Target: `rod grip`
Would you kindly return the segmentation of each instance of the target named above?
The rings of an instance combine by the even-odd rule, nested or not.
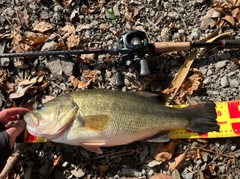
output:
[[[174,51],[185,50],[190,50],[191,46],[190,42],[157,42],[155,43],[154,44],[155,48],[154,52],[157,53],[162,53]]]

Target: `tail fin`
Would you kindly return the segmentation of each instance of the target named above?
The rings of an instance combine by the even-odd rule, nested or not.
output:
[[[217,116],[215,107],[217,106],[213,103],[209,103],[209,104],[200,105],[196,105],[188,106],[187,109],[192,118],[190,126],[188,128],[189,130],[200,133],[205,133],[215,131],[219,132],[219,130],[220,126],[218,125],[216,120]]]

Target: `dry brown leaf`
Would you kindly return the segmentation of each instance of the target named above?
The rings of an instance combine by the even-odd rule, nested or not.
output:
[[[232,60],[235,64],[239,64],[240,66],[240,60],[236,58],[232,59]]]
[[[216,25],[217,21],[217,19],[214,19],[212,18],[213,14],[217,11],[214,9],[210,9],[203,18],[201,22],[200,28],[204,30],[205,30],[209,27],[212,28]]]
[[[172,81],[169,87],[169,89],[174,89],[172,93],[166,94],[164,94],[165,102],[166,100],[166,105],[170,105],[169,104],[175,96],[177,93],[183,82],[186,77],[193,62],[196,56],[197,52],[197,50],[193,50],[190,54],[191,55],[187,58],[182,66],[175,77]]]
[[[89,6],[82,6],[82,9],[88,14],[90,14],[96,11],[100,6],[99,2],[95,2],[97,3],[94,3]]]
[[[70,76],[68,79],[68,81],[72,83],[75,89],[76,88],[77,88],[80,81],[79,79],[78,79],[74,76]]]
[[[138,90],[139,91],[141,91],[145,89],[146,87],[140,79],[139,74],[139,72],[138,71],[135,71],[131,72],[127,72],[126,76],[125,74],[126,78],[125,77],[124,82],[126,86],[130,86]]]
[[[231,12],[233,18],[235,18],[238,22],[239,24],[240,22],[240,9],[238,6],[237,8],[233,8]]]
[[[37,93],[38,87],[39,86],[30,86],[30,87],[26,89],[25,94],[28,94],[32,96]]]
[[[77,88],[80,89],[85,90],[83,89],[87,89],[90,84],[92,80],[90,80],[86,82],[79,81]]]
[[[92,80],[90,81],[95,82],[97,81],[97,76],[102,73],[101,72],[100,70],[91,70],[93,71],[89,70],[84,70],[82,74],[82,77],[88,81]]]
[[[101,23],[99,27],[99,29],[104,31],[108,29],[108,26],[105,24]]]
[[[164,16],[165,15],[160,14],[162,15],[160,15],[155,19],[154,23],[157,25],[163,20]]]
[[[211,7],[215,9],[215,10],[224,14],[226,14],[228,11],[232,6],[231,4],[224,2],[217,2],[215,3],[211,6]]]
[[[17,24],[25,29],[29,28],[29,17],[28,13],[26,9],[22,10],[24,11],[16,11],[16,18],[14,19]]]
[[[40,85],[38,89],[39,89],[40,92],[45,92],[45,90],[48,86],[50,83],[50,82],[51,81],[47,80],[42,84]]]
[[[43,80],[44,76],[40,76],[42,77],[35,77],[30,80],[25,80],[19,83],[16,91],[15,92],[10,94],[10,98],[15,99],[15,98],[19,98],[25,95],[26,94],[34,95],[37,91],[39,87],[37,86],[32,86],[37,83],[41,83]]]
[[[6,74],[8,73],[2,70],[0,70],[0,90],[7,92],[9,94],[15,90],[15,84],[13,83],[8,82],[7,80],[9,76],[10,75]]]
[[[82,9],[88,14],[90,14],[94,12],[99,8],[99,9],[103,7],[103,5],[107,2],[105,0],[101,0],[95,3],[92,3],[88,6],[82,6]]]
[[[72,0],[63,0],[62,3],[64,7],[65,8],[69,8],[69,7],[72,2]]]
[[[81,24],[76,27],[76,32],[80,32],[79,31],[92,28],[92,25],[90,24]]]
[[[46,72],[47,71],[43,68],[38,68],[37,73],[38,78],[39,77],[43,76]]]
[[[169,167],[169,172],[171,172],[175,169],[179,170],[182,166],[185,160],[187,155],[185,151],[184,153],[179,155],[179,156],[175,158],[175,161],[170,164]]]
[[[24,36],[22,36],[20,32],[14,30],[12,43],[13,47],[13,51],[20,52],[32,51],[34,49],[38,48],[40,44],[41,44],[47,40],[48,38],[49,37],[45,35],[40,33],[30,33]]]
[[[167,143],[169,144],[159,143],[158,143],[155,149],[155,154],[162,152],[168,152],[172,154],[174,153],[176,144],[172,142]]]
[[[240,6],[240,1],[238,0],[227,0],[228,3],[234,6]]]
[[[64,26],[64,27],[59,29],[59,34],[62,35],[64,36],[61,38],[66,38],[70,36],[71,34],[75,35],[76,31],[74,26],[70,25],[68,25]]]
[[[180,98],[184,98],[187,95],[192,95],[194,91],[198,90],[198,89],[200,85],[203,80],[204,76],[200,71],[194,68],[194,69],[191,70],[190,73],[194,73],[189,77],[188,78],[188,79],[184,81],[180,88],[179,93]]]
[[[38,79],[38,77],[35,77],[30,80],[24,80],[19,83],[18,86],[22,86],[31,85],[36,83]]]
[[[139,10],[141,10],[135,7],[133,10],[132,17],[133,20],[134,18],[135,17],[139,14]]]
[[[76,89],[83,89],[81,90],[87,89],[90,84],[92,80],[93,79],[91,79],[86,82],[81,81],[75,77],[74,76],[70,76],[68,79],[68,81],[71,81],[74,87],[74,89],[78,88]]]
[[[124,2],[125,8],[125,15],[124,19],[129,23],[130,23],[133,15],[133,11],[131,7],[130,8],[130,4],[126,1]]]
[[[170,176],[162,173],[159,173],[154,175],[149,179],[174,179]]]
[[[14,99],[19,98],[25,95],[27,90],[31,88],[33,86],[31,85],[24,87],[18,86],[17,90],[13,93],[11,93],[9,97],[10,99]]]
[[[163,162],[172,158],[173,155],[175,150],[175,146],[176,144],[172,142],[171,142],[166,145],[163,143],[158,143],[158,144],[155,150],[155,154],[154,157],[156,161]]]
[[[224,20],[230,23],[234,29],[235,25],[235,21],[233,17],[229,15],[226,15],[226,16],[222,18]]]
[[[170,160],[172,158],[172,154],[167,152],[160,152],[162,153],[158,153],[155,157],[155,160],[159,162],[164,162]]]
[[[81,54],[80,58],[81,60],[81,62],[89,64],[92,63],[92,62],[94,59],[96,55],[97,54]]]
[[[48,36],[40,33],[30,33],[25,36],[23,36],[23,41],[22,39],[23,43],[33,46],[36,46],[44,42],[48,39]]]
[[[236,159],[235,155],[231,152],[230,154],[229,152],[229,156],[231,156],[230,160],[232,165],[235,165],[236,163]]]
[[[101,165],[97,168],[103,173],[106,173],[108,171],[109,167],[109,165]]]
[[[67,39],[66,43],[69,50],[75,47],[78,47],[80,44],[81,40],[78,35],[75,35],[71,34]]]
[[[33,30],[36,31],[43,33],[49,30],[52,30],[53,28],[53,27],[50,23],[43,21],[40,22],[34,26]]]
[[[19,31],[17,30],[16,29],[13,33],[12,38],[12,44],[13,46],[12,51],[18,52],[22,52],[31,51],[34,49],[29,45],[24,43],[22,43],[23,37]]]

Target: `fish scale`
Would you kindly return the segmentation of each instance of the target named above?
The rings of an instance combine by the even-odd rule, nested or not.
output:
[[[133,95],[126,93],[121,94],[121,98],[117,98],[115,91],[109,91],[106,93],[103,91],[96,91],[96,94],[90,90],[84,92],[79,99],[74,101],[80,106],[85,106],[81,108],[81,115],[84,116],[92,115],[96,115],[104,113],[112,116],[111,124],[109,128],[107,129],[109,133],[114,134],[119,134],[127,132],[134,133],[145,130],[147,126],[149,129],[154,128],[157,126],[168,126],[171,124],[181,125],[182,124],[174,119],[182,115],[184,116],[182,111],[173,111],[165,107],[163,111],[161,105],[150,100],[146,100],[146,98],[141,96]],[[83,108],[90,105],[95,106],[94,111]],[[77,93],[70,93],[70,96],[75,99],[80,95]],[[165,118],[164,123],[160,123],[159,118]],[[181,123],[188,123],[187,119],[182,119]],[[86,100],[90,97],[96,100],[90,101]],[[107,104],[103,101],[108,101],[108,106]],[[146,119],[151,119],[151,123],[149,120]],[[122,111],[119,113],[118,111]]]

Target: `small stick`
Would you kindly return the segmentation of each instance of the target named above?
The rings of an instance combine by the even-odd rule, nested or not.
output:
[[[173,10],[175,10],[177,12],[183,23],[187,32],[188,36],[190,36],[190,34],[187,27],[185,22],[183,18],[179,12],[176,8],[173,8]]]
[[[119,155],[126,155],[132,153],[137,152],[139,151],[131,150],[126,150],[124,151],[116,152],[104,155],[103,155],[96,157],[92,158],[92,160],[93,160],[106,157],[106,156]]]
[[[233,157],[227,154],[223,154],[222,152],[220,153],[207,149],[200,147],[190,144],[191,146],[192,146],[196,149],[198,149],[202,150],[206,152],[213,153],[220,156],[224,156],[229,158],[233,158]],[[189,145],[189,143],[184,142],[176,139],[171,139],[174,141],[187,145]]]
[[[51,84],[63,90],[63,91],[67,91],[64,89],[60,86],[53,82],[50,82]]]
[[[29,145],[27,144],[21,144],[21,145],[17,147],[17,149],[13,155],[8,158],[10,159],[8,159],[6,164],[0,175],[0,179],[5,179],[7,176],[9,172],[12,168],[16,162],[17,162],[19,157],[26,148]]]
[[[54,169],[60,162],[63,156],[62,155],[61,153],[54,162],[50,169],[48,171],[46,175],[46,178],[49,178],[49,176]]]

